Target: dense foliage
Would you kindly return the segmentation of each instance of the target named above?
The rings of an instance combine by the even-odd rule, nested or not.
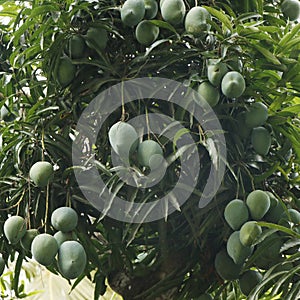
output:
[[[293,219],[289,209],[300,210],[299,172],[300,150],[300,127],[299,123],[300,101],[300,24],[287,18],[281,11],[281,0],[184,1],[187,12],[197,4],[206,8],[211,17],[200,35],[187,34],[183,22],[173,25],[163,20],[160,9],[150,23],[160,29],[157,39],[146,46],[135,38],[135,26],[126,26],[121,19],[120,9],[124,1],[104,0],[92,1],[50,1],[1,1],[0,99],[1,111],[0,135],[1,139],[0,166],[0,219],[2,225],[12,214],[26,218],[27,229],[38,229],[40,233],[56,233],[50,221],[52,212],[60,206],[70,206],[77,211],[79,218],[75,233],[86,252],[88,262],[82,275],[72,282],[75,286],[85,275],[95,283],[95,300],[106,291],[106,279],[111,287],[126,299],[198,299],[205,291],[217,299],[244,299],[237,280],[223,280],[216,268],[215,259],[217,254],[223,253],[232,232],[224,217],[224,209],[229,202],[236,198],[246,201],[250,192],[257,189],[272,192],[274,205],[279,208],[281,216],[275,220],[263,216],[256,222],[264,231],[239,269],[240,276],[249,269],[258,270],[263,275],[247,299],[271,299],[276,296],[286,299],[299,299],[299,271],[300,219]],[[175,80],[197,90],[200,83],[207,80],[207,67],[216,61],[225,63],[229,71],[239,72],[245,80],[245,89],[241,95],[232,99],[220,91],[220,100],[213,108],[223,128],[227,146],[226,172],[218,192],[206,207],[199,209],[198,202],[215,153],[210,137],[214,132],[203,132],[197,122],[181,107],[154,99],[139,99],[133,103],[122,105],[107,119],[102,127],[96,144],[92,145],[99,172],[109,189],[128,201],[145,202],[166,192],[176,183],[180,161],[175,157],[185,150],[177,147],[177,141],[187,132],[192,134],[202,161],[197,187],[179,211],[177,202],[172,203],[178,210],[163,220],[141,224],[120,222],[102,214],[87,201],[77,183],[72,162],[72,143],[76,133],[76,125],[83,110],[100,92],[115,84],[134,78],[158,76]],[[162,181],[151,189],[141,190],[128,186],[120,180],[112,163],[108,131],[114,123],[152,112],[165,114],[180,122],[187,130],[176,133],[171,142],[151,132],[151,123],[144,137],[156,140],[163,146],[165,156],[174,159]],[[267,110],[267,120],[262,125],[271,137],[271,146],[263,149],[251,140],[251,130],[245,125],[244,114],[252,109],[253,103],[263,103]],[[19,287],[18,278],[22,261],[32,256],[21,245],[8,243],[0,225],[0,249],[5,262],[18,256],[14,277],[14,290],[17,297],[26,295]],[[53,179],[46,187],[39,187],[29,179],[29,170],[34,163],[43,160],[50,162],[54,167]],[[265,255],[276,241],[279,246],[274,256],[259,263],[258,259]],[[47,267],[54,273],[60,272],[54,263]],[[134,161],[137,168],[144,172],[138,162]],[[90,27],[96,30],[95,34],[89,32]]]

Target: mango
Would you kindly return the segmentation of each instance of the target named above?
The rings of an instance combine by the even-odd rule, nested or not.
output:
[[[51,223],[53,227],[57,230],[64,232],[69,232],[75,229],[77,225],[78,221],[78,216],[76,211],[70,207],[60,207],[53,211],[51,217]]]
[[[31,247],[31,251],[34,259],[39,263],[44,266],[48,266],[52,264],[58,251],[58,245],[55,238],[52,235],[45,233],[37,235],[37,236],[33,239]]]
[[[10,244],[14,244],[18,243],[25,234],[26,232],[26,222],[24,218],[20,216],[11,216],[5,221],[3,231]]]
[[[58,267],[60,272],[65,278],[70,279],[74,279],[81,275],[85,268],[87,262],[87,258],[86,253],[83,247],[79,242],[75,241],[64,241],[59,248],[57,262],[58,260]]]
[[[235,199],[231,201],[230,201],[225,208],[224,212],[224,216],[226,221],[230,227],[234,230],[239,230],[242,225],[243,224],[248,220],[249,216],[248,208],[245,202],[239,199]]]

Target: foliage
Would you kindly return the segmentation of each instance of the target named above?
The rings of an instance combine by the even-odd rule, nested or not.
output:
[[[160,28],[159,38],[147,48],[136,41],[133,28],[124,26],[121,22],[119,8],[123,1],[106,0],[92,1],[59,1],[34,0],[29,1],[1,1],[0,17],[4,18],[1,26],[0,79],[1,112],[0,193],[0,219],[2,223],[11,215],[20,215],[26,218],[28,228],[37,228],[42,232],[54,233],[48,219],[52,211],[61,206],[72,206],[80,215],[76,233],[87,253],[88,261],[84,274],[71,284],[75,287],[86,275],[95,285],[94,299],[105,293],[107,277],[112,288],[126,299],[196,299],[201,293],[209,292],[217,299],[243,299],[237,281],[223,281],[214,268],[214,259],[217,253],[226,246],[226,241],[231,232],[223,217],[224,208],[231,199],[238,198],[244,200],[253,189],[271,190],[285,210],[289,207],[298,209],[300,196],[299,188],[300,136],[299,116],[300,108],[300,60],[299,56],[300,24],[286,19],[280,11],[280,0],[206,1],[200,2],[212,16],[210,31],[203,37],[196,38],[185,33],[184,26],[173,26],[162,20],[160,14],[150,22]],[[199,181],[189,200],[176,212],[160,221],[145,224],[123,223],[109,218],[97,211],[84,197],[75,179],[72,161],[72,142],[76,133],[75,128],[83,109],[102,91],[115,84],[132,78],[158,76],[176,80],[196,89],[207,76],[206,69],[212,58],[227,64],[230,69],[240,72],[246,81],[246,89],[242,96],[233,100],[223,96],[214,108],[224,130],[227,144],[226,173],[221,186],[213,201],[201,210],[197,206],[215,151],[209,142],[209,132],[202,132],[195,120],[181,108],[153,99],[139,99],[132,105],[124,105],[114,112],[103,125],[94,148],[100,174],[109,188],[122,198],[137,202],[144,202],[170,189],[177,179],[177,172],[180,161],[175,159],[162,182],[150,190],[141,191],[123,184],[113,168],[107,134],[109,128],[116,122],[146,113],[160,112],[175,118],[191,132],[197,145],[201,162]],[[280,231],[284,240],[277,266],[270,266],[261,270],[264,279],[253,291],[249,299],[269,299],[276,296],[285,299],[297,299],[299,287],[299,253],[287,251],[299,247],[299,224],[287,227],[262,220],[259,224],[265,229],[262,239],[274,231]],[[242,137],[243,124],[238,121],[239,114],[248,110],[252,102],[263,102],[268,108],[268,120],[264,126],[272,133],[272,145],[267,155],[257,155],[251,146],[250,137]],[[67,44],[73,35],[79,35],[90,44],[82,58],[71,59],[77,74],[70,84],[61,87],[56,75],[60,68],[60,58],[68,53]],[[18,278],[23,259],[32,256],[19,245],[9,245],[0,226],[0,249],[5,260],[13,260],[18,252],[19,258],[15,270],[13,287],[17,297],[21,283]],[[51,162],[55,168],[54,180],[45,188],[36,187],[29,179],[29,168],[40,159]],[[93,46],[85,35],[90,27],[98,27],[108,31],[108,44],[104,51]],[[167,156],[180,155],[175,143],[184,132],[178,132],[171,142],[148,131],[146,134],[161,143]],[[254,267],[254,261],[261,254],[256,251],[246,262],[244,270]],[[194,0],[185,1],[187,9],[196,5]],[[275,269],[279,266],[283,267],[288,263],[293,263],[289,269]],[[54,273],[58,272],[56,264],[48,267]]]

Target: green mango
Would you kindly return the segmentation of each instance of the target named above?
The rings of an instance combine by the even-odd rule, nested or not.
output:
[[[145,4],[144,0],[126,0],[122,7],[120,11],[121,15],[121,19],[124,25],[131,27],[132,27],[138,24],[143,18],[145,14]]]
[[[185,4],[183,0],[165,0],[160,2],[161,12],[161,13],[163,20],[171,24],[172,25],[177,25],[182,23],[184,19],[186,13],[186,9]]]
[[[54,171],[53,172],[53,167],[49,162],[43,161],[38,161],[40,162],[36,162],[30,169],[29,174],[30,179],[34,182],[36,186],[41,187],[42,187],[46,186],[49,182]]]
[[[246,203],[250,212],[251,216],[254,220],[259,220],[263,218],[264,216],[268,211],[270,207],[270,200],[269,195],[265,192],[261,190],[254,190],[247,196]]]
[[[137,26],[135,30],[135,36],[138,42],[142,45],[148,46],[152,44],[157,38],[159,34],[159,27],[153,24],[147,20],[142,20]]]
[[[208,20],[211,20],[211,16],[209,12],[204,8],[199,6],[197,6],[190,9],[185,18],[185,28],[186,32],[194,36],[195,37],[200,37],[205,33],[211,28],[211,26],[208,22]]]
[[[151,167],[152,165],[152,168],[159,167],[159,166],[162,161],[163,157],[163,151],[160,145],[160,144],[155,141],[151,140],[146,140],[141,143],[140,144],[138,148],[138,160],[141,165],[147,167]]]
[[[260,226],[254,221],[249,221],[244,224],[243,225],[240,230],[240,240],[242,244],[246,247],[249,247],[253,245],[262,233],[262,230]]]
[[[238,231],[234,231],[229,237],[227,241],[227,252],[229,256],[233,259],[234,263],[239,264],[243,264],[246,260],[252,253],[253,251],[253,247],[244,246],[241,242],[240,239],[240,232]]]
[[[57,230],[64,232],[69,232],[75,229],[77,225],[78,221],[78,217],[77,213],[73,208],[69,207],[60,207],[53,211],[51,217],[51,223],[53,227]]]
[[[269,132],[266,128],[262,127],[255,127],[257,128],[253,128],[251,135],[251,141],[253,148],[257,154],[263,155],[267,155],[271,146],[272,140],[271,136]]]
[[[242,225],[243,224],[248,220],[249,216],[248,208],[245,202],[239,199],[235,199],[231,201],[230,201],[225,208],[224,212],[224,216],[226,221],[230,227],[234,230],[239,230]]]
[[[239,278],[239,275],[242,269],[242,265],[235,264],[225,249],[224,249],[217,253],[217,254],[215,258],[214,265],[216,270],[220,277],[224,279],[225,280],[234,280]]]
[[[20,242],[21,245],[24,250],[29,251],[31,250],[31,247],[33,239],[39,234],[39,231],[36,229],[28,229],[25,234],[22,238]]]
[[[74,279],[81,275],[85,268],[87,262],[87,258],[86,253],[83,247],[79,242],[75,241],[64,241],[59,248],[57,262],[58,260],[58,265],[59,271],[65,278],[70,279]]]
[[[4,234],[8,240],[10,244],[17,244],[25,234],[26,232],[26,222],[24,218],[20,216],[11,216],[4,222],[4,226],[3,228]]]
[[[226,73],[222,79],[221,84],[221,88],[222,92],[226,97],[231,98],[237,98],[241,96],[244,92],[246,87],[245,81],[243,77],[239,72],[235,71],[230,71]]]
[[[244,273],[243,273],[239,279],[239,285],[241,290],[244,295],[248,296],[253,289],[261,282],[263,277],[261,273],[257,271],[253,270],[248,270]]]
[[[42,265],[47,266],[51,265],[54,261],[56,255],[58,251],[58,245],[56,240],[52,235],[45,233],[37,235],[34,239],[33,239],[31,247],[31,251],[34,259],[39,263]]]
[[[266,105],[261,102],[255,102],[257,103],[253,103],[246,112],[245,117],[245,123],[247,127],[252,128],[258,127],[264,125],[268,118],[268,109]]]

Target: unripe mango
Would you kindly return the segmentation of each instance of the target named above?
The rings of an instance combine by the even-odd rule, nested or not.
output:
[[[48,266],[52,264],[56,255],[58,251],[58,245],[55,238],[49,234],[45,233],[38,235],[33,239],[31,247],[31,251],[34,258],[37,262],[45,266]]]
[[[158,9],[158,4],[156,0],[144,0],[145,4],[145,18],[148,19],[153,19],[157,15]]]
[[[268,194],[261,190],[254,190],[247,196],[246,203],[249,209],[251,216],[254,220],[258,220],[262,219],[265,214],[266,214],[270,207],[270,199]]]
[[[240,232],[238,231],[234,231],[229,237],[227,243],[227,252],[229,256],[233,259],[234,263],[239,264],[243,264],[247,258],[251,255],[253,251],[253,247],[244,246],[241,242],[240,239]]]
[[[163,151],[160,145],[156,142],[152,140],[145,140],[139,145],[138,150],[138,160],[141,165],[146,167],[150,167],[154,168],[159,166],[162,161],[163,157]]]
[[[113,149],[121,158],[127,162],[129,161],[129,155],[137,148],[138,142],[138,135],[134,127],[128,123],[122,122],[121,121],[116,123],[109,129],[108,135],[110,144]]]
[[[207,70],[207,75],[209,82],[213,85],[217,87],[219,87],[224,76],[228,71],[228,68],[226,64],[221,62],[217,63],[208,65]]]
[[[260,126],[264,124],[268,118],[268,109],[266,105],[261,102],[257,102],[255,103],[254,103],[250,106],[248,111],[246,111],[245,118],[245,124],[250,128],[252,128]]]
[[[229,98],[237,98],[241,96],[244,92],[246,87],[245,81],[242,75],[238,72],[234,71],[229,71],[231,72],[226,73],[223,78],[221,84],[221,88],[224,95]]]
[[[251,135],[251,141],[253,148],[257,154],[263,155],[267,155],[270,149],[272,141],[272,138],[269,132],[266,128],[260,126],[260,127],[253,128]]]
[[[224,249],[217,253],[214,263],[215,267],[215,268],[218,274],[225,280],[234,280],[239,278],[239,275],[242,269],[242,265],[238,265],[234,263],[234,262],[228,254],[226,250]]]
[[[77,225],[78,221],[78,216],[76,211],[70,207],[60,207],[53,211],[52,215],[51,216],[51,223],[53,227],[57,230],[64,232],[69,232],[75,229]]]
[[[182,23],[186,13],[186,8],[183,0],[165,0],[162,2],[163,1],[160,2],[162,18],[167,22],[173,25],[177,25]]]
[[[22,238],[20,242],[20,243],[24,250],[30,251],[31,249],[32,242],[35,237],[39,234],[39,231],[36,229],[28,229],[25,234]]]
[[[243,225],[240,230],[240,240],[243,245],[247,247],[249,247],[253,245],[260,235],[261,235],[262,231],[261,227],[254,221],[249,221],[244,224]]]
[[[44,161],[40,161],[38,162],[37,162],[31,167],[29,172],[29,176],[34,183],[39,187],[43,187],[47,185],[53,173],[53,166],[48,162]]]
[[[159,34],[159,27],[153,24],[147,20],[142,20],[137,26],[135,31],[135,35],[138,42],[143,45],[148,46],[152,44],[157,38]]]
[[[25,219],[20,216],[11,216],[5,221],[3,230],[5,235],[9,242],[9,243],[14,244],[18,243],[25,234],[26,232],[26,223]]]
[[[185,28],[186,32],[194,36],[195,37],[199,37],[204,33],[208,31],[211,27],[211,26],[208,22],[208,20],[211,20],[211,16],[209,12],[204,8],[199,6],[197,6],[190,9],[185,18]]]
[[[138,24],[143,18],[145,14],[145,4],[144,0],[126,0],[120,11],[121,15],[121,19],[124,25],[132,27]]]
[[[243,273],[239,279],[239,283],[240,287],[241,290],[244,295],[248,296],[253,289],[261,282],[263,277],[262,274],[257,271],[253,270],[248,270],[244,273]]]
[[[85,268],[87,260],[86,253],[83,247],[79,242],[75,241],[67,241],[63,243],[59,246],[58,257],[58,267],[60,272],[65,278],[70,279],[74,279],[81,275]]]
[[[248,220],[249,216],[249,214],[247,206],[245,202],[239,199],[235,199],[231,201],[230,201],[225,208],[224,212],[224,216],[226,221],[233,230],[237,230]]]

